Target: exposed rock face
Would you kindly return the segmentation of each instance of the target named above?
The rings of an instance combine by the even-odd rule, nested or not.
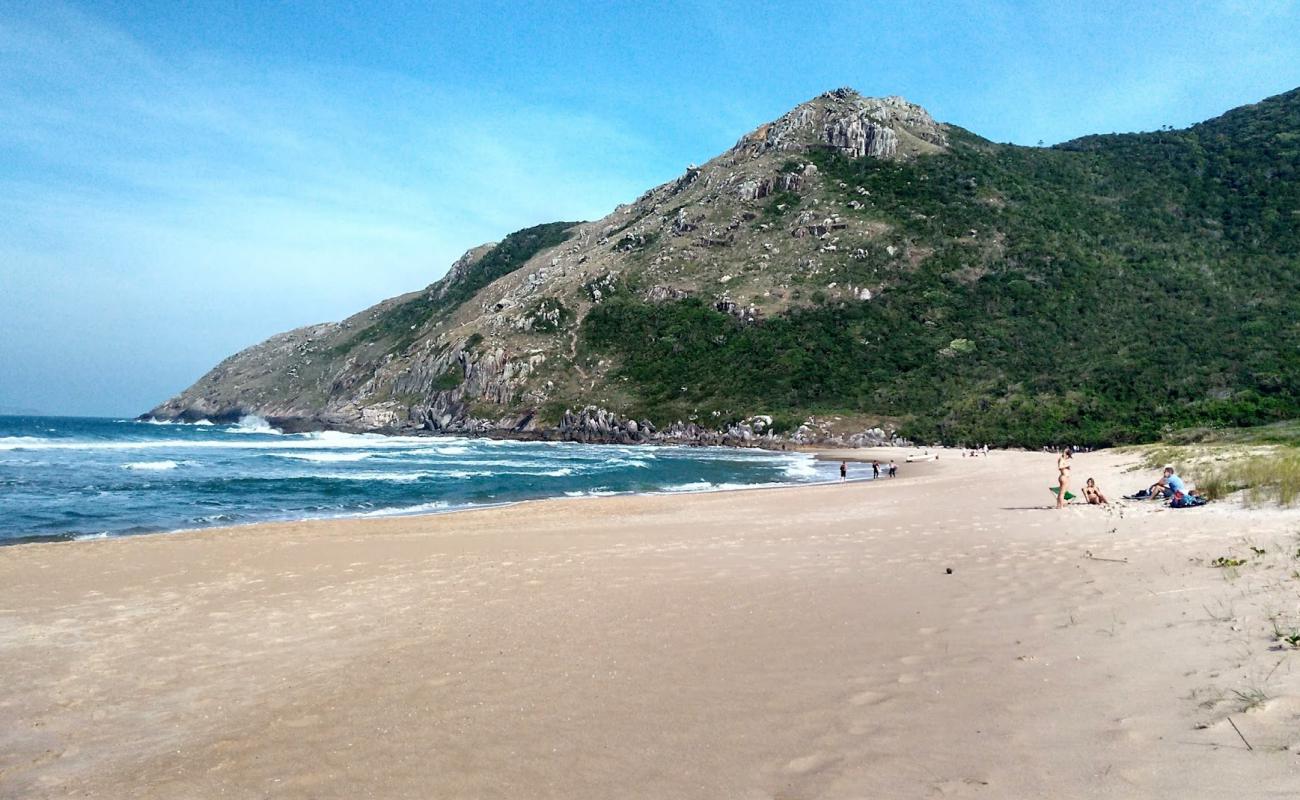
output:
[[[567,410],[554,431],[560,438],[572,441],[628,444],[641,443],[704,446],[735,446],[779,449],[788,445],[830,445],[856,447],[911,444],[880,428],[874,428],[848,435],[835,433],[811,420],[789,434],[773,432],[771,416],[758,415],[739,423],[711,429],[692,422],[678,421],[660,431],[647,420],[637,421],[594,406],[588,406],[577,412]]]
[[[842,151],[852,158],[867,156],[879,158],[890,158],[896,154],[898,146],[898,136],[892,129],[872,122],[864,116],[836,119],[829,123],[825,130],[827,144]]]
[[[794,152],[805,149],[813,142],[837,149],[852,158],[865,157],[893,158],[901,153],[909,155],[947,147],[947,135],[924,109],[899,97],[865,98],[850,89],[842,88],[823,95],[813,102],[802,105],[772,123],[762,126],[739,141],[732,152],[755,156],[767,151]]]
[[[229,420],[255,413],[286,429],[325,428],[364,431],[529,435],[599,441],[646,441],[777,445],[802,434],[774,435],[769,422],[714,429],[680,422],[659,431],[646,420],[628,420],[593,406],[557,419],[539,414],[540,409],[598,400],[615,388],[614,364],[584,361],[576,333],[589,310],[625,290],[657,303],[697,297],[746,324],[804,302],[786,286],[791,276],[815,277],[824,258],[851,252],[867,253],[866,242],[882,232],[865,222],[848,222],[824,200],[824,179],[806,154],[831,148],[850,158],[903,159],[946,147],[946,133],[923,109],[899,98],[866,98],[843,88],[819,96],[743,137],[731,150],[624,205],[599,221],[560,226],[564,234],[535,247],[523,231],[464,253],[440,280],[420,291],[387,300],[342,322],[310,326],[278,335],[225,360],[186,391],[148,413],[158,419]],[[829,287],[836,299],[858,302],[880,286]]]

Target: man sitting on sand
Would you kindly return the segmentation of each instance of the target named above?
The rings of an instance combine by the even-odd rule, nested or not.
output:
[[[1175,493],[1188,493],[1185,483],[1176,473],[1172,466],[1165,466],[1162,478],[1148,489],[1148,496],[1162,498],[1173,497]]]

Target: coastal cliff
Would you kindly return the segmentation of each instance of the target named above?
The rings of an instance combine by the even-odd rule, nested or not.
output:
[[[345,319],[286,332],[225,359],[193,386],[143,415],[163,420],[228,421],[256,414],[283,428],[533,436],[598,441],[778,444],[825,441],[873,445],[906,436],[949,441],[1114,443],[1184,425],[1260,423],[1300,412],[1300,217],[1300,92],[1291,92],[1182,131],[1091,137],[1045,149],[998,145],[933,119],[925,109],[897,97],[871,98],[843,88],[823,94],[743,136],[732,148],[595,221],[541,224],[465,252],[440,280]]]

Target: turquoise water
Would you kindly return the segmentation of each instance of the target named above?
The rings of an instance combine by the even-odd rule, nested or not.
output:
[[[256,417],[229,426],[149,423],[115,419],[39,417],[0,417],[0,544],[34,540],[100,537],[277,520],[426,513],[539,498],[651,492],[691,492],[770,484],[836,480],[838,465],[816,462],[808,455],[719,448],[624,446],[338,433],[281,434]]]

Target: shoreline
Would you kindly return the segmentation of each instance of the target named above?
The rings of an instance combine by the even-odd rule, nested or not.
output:
[[[847,482],[831,478],[827,480],[799,481],[772,481],[760,484],[721,484],[702,489],[666,489],[604,493],[560,494],[495,502],[471,503],[439,509],[406,510],[402,507],[317,516],[302,516],[196,527],[163,528],[125,533],[54,533],[8,537],[0,540],[0,549],[20,546],[123,539],[134,539],[141,536],[182,535],[215,529],[340,520],[403,518],[407,516],[435,516],[550,500],[597,497],[676,496],[757,489],[774,489],[838,483],[870,483],[870,477],[851,477]],[[655,441],[620,444],[616,442],[581,442],[569,440],[537,440],[559,445],[693,447],[718,447],[729,450],[760,450],[764,453],[795,455],[806,455],[816,462],[834,462],[841,459],[854,463],[867,463],[873,460],[848,449],[828,449],[824,447],[802,446],[797,449],[777,450],[756,446],[688,444]],[[862,448],[877,453],[900,453],[920,447],[881,446]],[[430,438],[449,438],[453,440],[471,440],[478,437],[447,433],[425,433]],[[193,425],[176,421],[118,420],[114,418],[103,418],[137,423],[161,425]],[[429,506],[442,501],[433,500],[419,505]],[[913,468],[919,464],[914,462],[906,465]],[[390,436],[377,432],[375,436]]]
[[[81,546],[0,548],[0,645],[9,671],[0,691],[0,797],[285,797],[424,796],[526,796],[588,800],[610,797],[989,797],[1279,796],[1300,778],[1300,652],[1280,645],[1273,628],[1293,625],[1296,512],[1224,502],[1184,511],[1137,503],[1050,509],[1051,454],[994,451],[987,459],[941,458],[872,488],[831,483],[704,493],[546,499],[454,514],[276,523],[86,541]],[[1100,452],[1077,456],[1077,467],[1116,496],[1144,481],[1131,454]],[[1213,566],[1224,555],[1241,564]]]
[[[0,540],[0,549],[36,545],[64,544],[167,535],[190,535],[204,532],[257,526],[376,519],[433,517],[556,500],[579,500],[621,497],[687,496],[729,492],[781,489],[849,483],[869,483],[887,478],[850,478],[846,480],[833,479],[824,481],[784,482],[738,485],[720,485],[705,489],[610,492],[598,494],[585,493],[576,495],[566,493],[542,497],[449,507],[443,510],[426,510],[406,512],[397,509],[385,514],[383,510],[315,517],[311,516],[254,521],[224,525],[167,529],[121,534],[58,534],[17,537]],[[813,460],[826,462],[845,460],[858,463],[869,463],[870,459],[838,455],[836,450],[775,451],[812,455]],[[666,447],[683,446],[663,443],[647,443]],[[733,449],[763,449],[759,448],[737,448],[725,445],[718,446]]]

